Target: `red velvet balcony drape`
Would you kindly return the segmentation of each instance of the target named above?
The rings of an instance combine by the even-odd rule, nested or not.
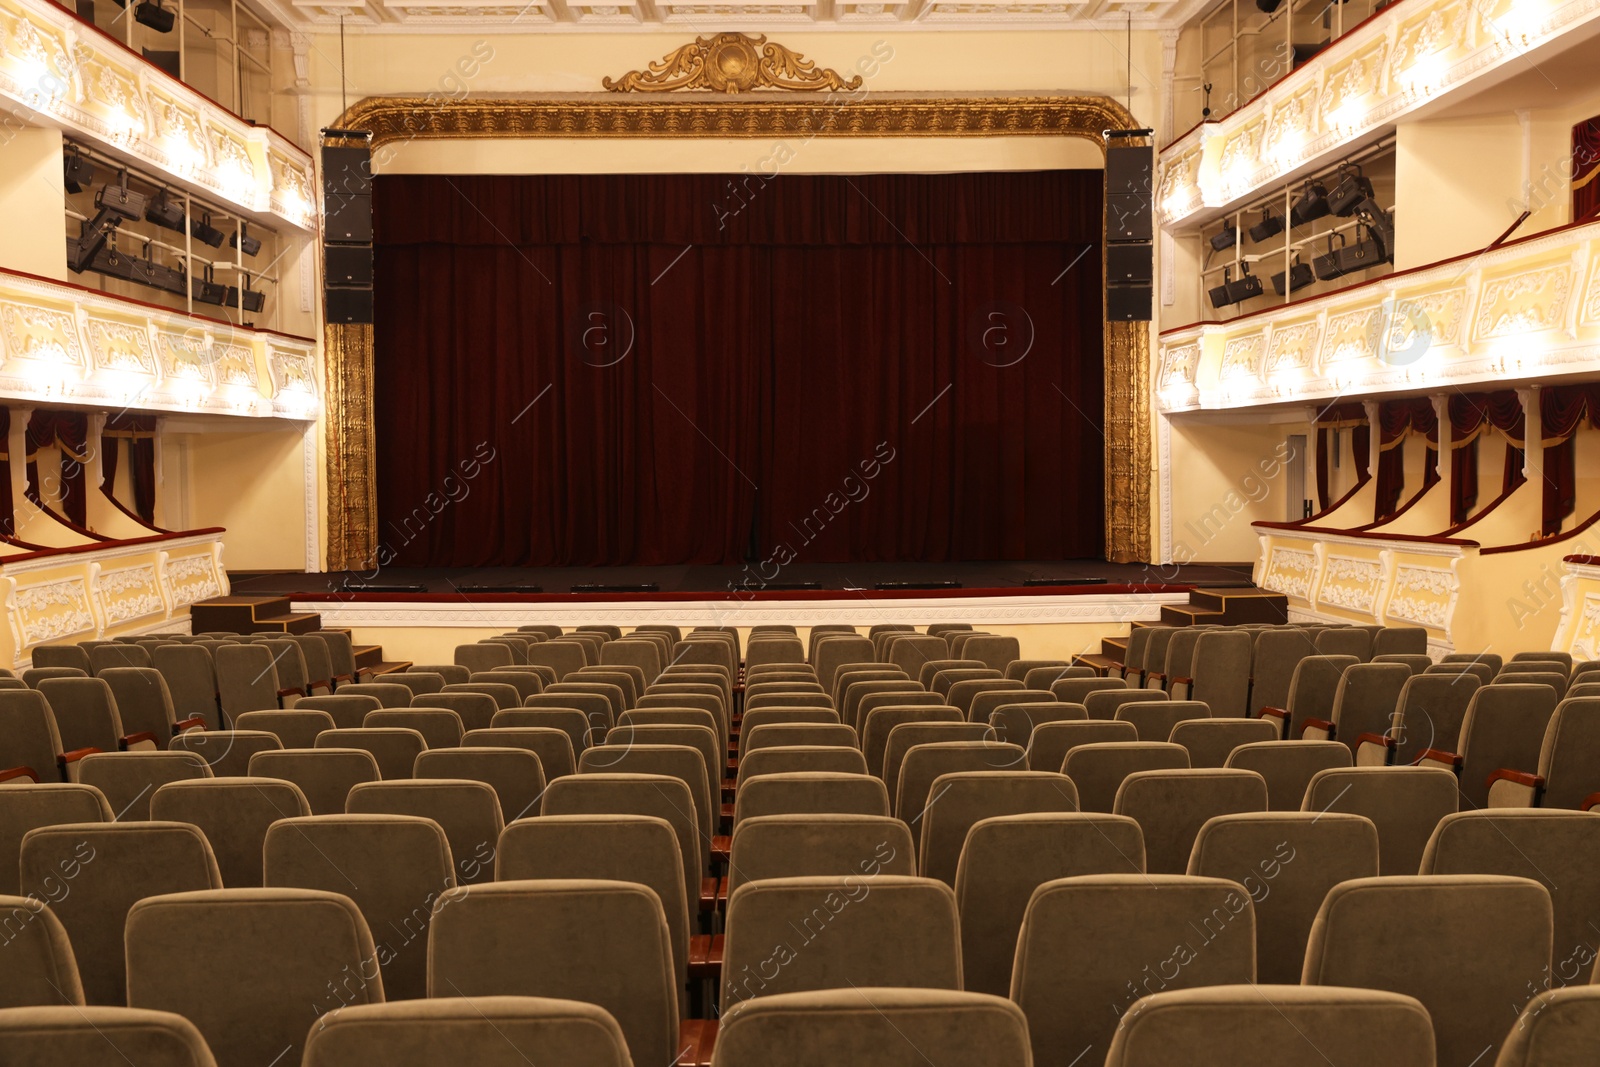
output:
[[[59,482],[62,512],[69,521],[81,527],[87,524],[87,508],[85,466],[87,459],[87,414],[83,412],[39,409],[32,412],[27,429],[27,495],[34,503],[42,506],[41,477],[48,481]],[[59,469],[40,472],[35,457],[40,447],[57,446],[61,452]]]
[[[1600,209],[1600,115],[1575,125],[1572,132],[1572,221],[1580,221],[1593,218]]]
[[[1424,467],[1424,490],[1438,481],[1438,420],[1431,399],[1422,397],[1383,402],[1379,407],[1380,451],[1375,492],[1375,521],[1381,522],[1391,517],[1398,511],[1404,487],[1404,439],[1414,433],[1422,435],[1429,442]]]
[[[1560,532],[1564,520],[1574,512],[1576,504],[1575,463],[1575,434],[1583,424],[1600,428],[1600,383],[1583,383],[1547,388],[1540,393],[1541,419],[1544,440],[1543,455],[1544,473],[1542,530],[1546,537]]]
[[[1101,556],[1104,472],[1100,173],[1071,172],[759,178],[753,175],[381,177],[376,182],[376,428],[381,562],[441,566],[645,564],[873,560],[1041,559]]]
[[[1318,412],[1316,419],[1316,472],[1318,512],[1326,511],[1335,502],[1331,498],[1331,468],[1332,435],[1342,428],[1352,428],[1352,451],[1358,474],[1358,484],[1364,483],[1370,476],[1370,424],[1364,406],[1357,402],[1330,405]]]

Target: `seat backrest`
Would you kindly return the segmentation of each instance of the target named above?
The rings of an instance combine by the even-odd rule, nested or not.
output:
[[[870,772],[865,757],[860,751],[832,745],[813,746],[768,747],[746,755],[739,760],[735,787],[742,789],[747,782],[760,775],[804,771],[812,771],[853,774]]]
[[[765,815],[850,814],[888,817],[890,804],[884,783],[878,778],[864,772],[856,773],[824,771],[794,771],[759,775],[748,780],[737,790],[734,809],[734,828],[745,819]]]
[[[971,827],[987,818],[1029,812],[1074,812],[1079,806],[1075,784],[1059,773],[1019,770],[952,771],[935,778],[928,793],[938,796],[938,802],[927,807],[918,826],[918,874],[955,886],[961,852]]]
[[[0,972],[6,976],[0,986],[0,1020],[13,1013],[2,1009],[62,1005],[81,1006],[85,1004],[85,996],[72,946],[66,929],[45,902],[37,898],[0,894],[0,923],[4,924],[5,936],[0,942]],[[14,1055],[15,1048],[6,1042],[4,1046]],[[8,1040],[0,1036],[0,1044]]]
[[[1340,741],[1289,740],[1251,742],[1235,748],[1225,762],[1224,767],[1253,771],[1261,775],[1267,785],[1269,811],[1300,812],[1311,777],[1321,770],[1353,767],[1352,751]]]
[[[452,710],[421,705],[432,700],[432,696],[416,697],[417,704],[410,708],[383,708],[367,713],[363,721],[364,728],[406,728],[421,733],[429,749],[459,747],[465,731],[461,718]]]
[[[1335,884],[1350,879],[1377,876],[1379,847],[1377,826],[1362,816],[1333,812],[1296,811],[1218,815],[1203,823],[1187,862],[1187,874],[1233,880],[1243,886],[1255,904],[1258,978],[1262,983],[1294,985],[1299,982],[1310,929],[1326,894]]]
[[[1137,729],[1130,722],[1082,719],[1066,719],[1040,724],[1033,729],[1027,751],[1029,768],[1036,771],[1060,772],[1066,757],[1075,748],[1087,744],[1107,742],[1130,742],[1138,740]]]
[[[325,731],[317,736],[314,748],[359,748],[370,752],[376,760],[383,780],[411,778],[416,757],[428,747],[423,735],[414,729],[395,727],[356,728]],[[463,744],[470,743],[463,739]]]
[[[129,734],[148,732],[160,739],[160,747],[165,747],[177,721],[170,692],[161,673],[150,667],[109,667],[99,672],[99,676],[109,687],[125,732]]]
[[[240,888],[145,897],[129,911],[126,932],[129,1001],[132,1006],[181,1013],[197,1026],[221,1066],[273,1063],[275,1056],[293,1064],[316,1021],[336,1009],[385,1000],[381,973],[368,926],[354,902],[342,893],[290,888]]]
[[[634,1064],[671,1064],[676,1056],[679,1012],[670,932],[660,899],[647,886],[629,882],[582,879],[503,881],[442,893],[430,936],[429,997],[488,996],[540,996],[587,1002],[607,1010],[622,1028]]]
[[[1350,688],[1343,683],[1343,676],[1347,669],[1361,663],[1357,657],[1345,655],[1320,654],[1305,657],[1297,664],[1290,687],[1286,736],[1291,739],[1299,739],[1308,719],[1333,721],[1341,701],[1351,701],[1351,707],[1382,703],[1383,696],[1392,686],[1391,713],[1399,690],[1409,672],[1399,665],[1385,664],[1377,672],[1360,672]],[[1368,691],[1376,691],[1376,696],[1367,697]],[[1345,692],[1351,693],[1348,697],[1340,697]]]
[[[1458,753],[1463,757],[1458,779],[1465,808],[1482,808],[1488,804],[1488,779],[1496,771],[1502,769],[1537,769],[1545,731],[1558,703],[1555,690],[1543,685],[1497,684],[1483,685],[1475,692],[1462,723]]]
[[[1025,749],[1029,748],[1034,730],[1043,723],[1087,720],[1087,709],[1082,705],[1056,702],[1052,696],[1051,701],[1021,704],[1002,704],[990,712],[988,722],[996,740],[1022,745]]]
[[[1372,634],[1364,628],[1351,626],[1325,629],[1316,637],[1316,647],[1320,655],[1354,656],[1359,662],[1369,661],[1372,653]]]
[[[220,728],[217,698],[218,688],[212,653],[200,645],[161,645],[152,651],[153,667],[164,676],[176,719],[183,720],[198,716],[204,720],[208,729]]]
[[[635,815],[661,819],[672,827],[681,861],[680,872],[684,883],[683,898],[692,908],[698,899],[700,881],[705,869],[706,848],[702,844],[688,784],[677,778],[661,775],[622,773],[569,775],[550,783],[542,800],[540,817],[564,816]]]
[[[1106,690],[1126,690],[1130,688],[1126,680],[1116,677],[1073,677],[1062,679],[1052,684],[1050,690],[1058,702],[1084,705],[1087,697],[1090,693]]]
[[[883,678],[852,681],[845,687],[843,697],[835,701],[843,723],[860,729],[861,705],[870,695],[902,695],[920,698],[934,696],[916,682],[905,678]],[[943,703],[942,698],[936,698],[938,703]]]
[[[351,789],[345,806],[348,814],[408,815],[431,819],[444,830],[455,864],[455,878],[457,885],[472,885],[493,880],[495,847],[504,824],[497,793],[485,782],[466,779],[414,779],[403,781],[383,781],[358,784]]]
[[[1185,767],[1174,769],[1136,771],[1126,776],[1114,796],[1114,813],[1134,818],[1142,828],[1147,869],[1153,873],[1182,874],[1187,870],[1195,839],[1208,818],[1245,812],[1254,813],[1267,811],[1267,788],[1264,779],[1254,771]]]
[[[842,665],[854,663],[874,663],[875,659],[873,644],[869,638],[844,635],[824,639],[815,646],[813,662],[817,669],[818,680],[829,694],[834,692],[835,674]]]
[[[151,801],[151,819],[190,823],[201,830],[211,844],[225,886],[252,887],[262,885],[262,846],[268,826],[279,819],[311,815],[309,804],[297,786],[288,781],[263,778],[233,777],[170,782],[156,789]]]
[[[961,926],[964,989],[1004,997],[1009,991],[1018,936],[1029,899],[1037,887],[1055,879],[1094,874],[1143,874],[1144,852],[1142,833],[1135,819],[1115,815],[1034,809],[1023,812],[982,816],[969,825],[954,880]]]
[[[1067,754],[1060,769],[1077,785],[1081,811],[1113,811],[1118,792],[1127,777],[1138,772],[1188,769],[1188,754],[1184,747],[1167,742],[1119,741],[1075,746]],[[1151,863],[1152,844],[1148,828],[1146,834],[1147,865]]]
[[[347,693],[349,686],[343,686],[338,694],[312,696],[296,702],[294,711],[322,711],[331,716],[336,728],[359,728],[368,712],[382,707],[381,702],[374,696]]]
[[[403,708],[411,706],[413,699],[413,692],[406,686],[391,682],[362,682],[341,685],[338,691],[339,695],[363,695],[377,698],[381,707],[390,708]]]
[[[1245,1064],[1279,1067],[1325,1067],[1329,1064],[1383,1063],[1386,1067],[1431,1067],[1436,1063],[1432,1026],[1426,1010],[1413,998],[1380,991],[1289,986],[1223,985],[1155,994],[1141,1000],[1138,1011],[1129,1014],[1112,1040],[1105,1067],[1164,1067],[1171,1062],[1171,1049],[1181,1047],[1189,1067],[1238,1067]]]
[[[863,752],[868,770],[876,774],[882,774],[889,735],[893,729],[905,723],[918,722],[962,722],[966,720],[960,709],[949,705],[887,704],[864,710],[860,730]]]
[[[454,885],[452,854],[443,829],[432,819],[406,815],[382,814],[336,814],[278,820],[268,828],[264,842],[264,883],[266,887],[317,890],[347,895],[361,912],[374,940],[386,997],[410,1000],[426,996],[426,965],[428,932],[437,895]]]
[[[452,685],[474,684],[495,685],[507,685],[516,691],[515,704],[520,705],[527,697],[543,693],[545,686],[542,676],[527,669],[527,665],[514,665],[509,667],[501,666],[488,671],[472,672],[464,682],[446,683]],[[583,677],[581,673],[575,671],[569,678],[575,679]],[[419,705],[424,702],[414,696],[413,703]],[[438,691],[445,691],[442,684]],[[450,690],[458,693],[464,690]]]
[[[1029,668],[1022,676],[1026,689],[1047,691],[1058,681],[1075,678],[1086,678],[1095,677],[1094,668],[1087,666],[1048,665]],[[1023,664],[1042,661],[1025,661],[1017,661]],[[1011,667],[1007,669],[1010,677]]]
[[[453,653],[453,660],[456,665],[465,667],[470,671],[486,671],[498,666],[511,664],[516,661],[510,645],[490,642],[465,644],[456,646]],[[546,658],[532,660],[530,655],[531,662],[551,662]]]
[[[1551,897],[1553,912],[1553,969],[1559,982],[1572,984],[1594,956],[1595,930],[1600,927],[1600,821],[1590,813],[1559,810],[1502,808],[1490,810],[1470,810],[1446,815],[1435,828],[1423,858],[1419,873],[1435,875],[1503,875],[1533,879],[1544,885]]]
[[[285,685],[279,678],[273,650],[260,643],[241,643],[218,646],[213,653],[223,714],[230,719],[247,711],[275,709],[280,706],[280,691]]]
[[[1020,746],[985,740],[953,740],[920,743],[908,749],[901,766],[895,796],[895,816],[910,822],[926,822],[927,812],[944,799],[934,783],[944,775],[972,771],[1026,771],[1026,751]],[[954,874],[952,865],[950,881]]]
[[[1538,769],[1546,780],[1541,805],[1547,808],[1579,809],[1589,796],[1600,791],[1600,698],[1579,698],[1561,701],[1553,714],[1545,732]]]
[[[1118,711],[1124,706],[1137,703],[1166,702],[1169,696],[1160,689],[1136,688],[1109,688],[1089,692],[1083,696],[1083,704],[1090,718],[1103,721],[1117,718]]]
[[[1414,763],[1427,749],[1441,749],[1448,752],[1458,752],[1461,726],[1470,702],[1480,686],[1478,679],[1470,675],[1454,676],[1437,674],[1414,676],[1407,680],[1399,696],[1396,744],[1394,762],[1407,765]]]
[[[337,722],[329,712],[317,709],[305,709],[298,705],[290,709],[244,712],[236,718],[235,725],[241,730],[266,732],[276,735],[285,748],[314,748],[316,738],[320,733],[337,728]]]
[[[157,788],[168,782],[212,777],[211,768],[200,757],[190,752],[141,751],[97,753],[86,756],[77,765],[78,783],[99,789],[116,814],[116,822],[134,822],[150,819],[150,798]]]
[[[384,676],[392,683],[406,686],[412,693],[414,698],[421,695],[440,693],[447,682],[442,674],[412,670],[391,672]]]
[[[223,884],[208,841],[197,827],[180,822],[148,821],[133,823],[63,824],[32,829],[23,839],[19,862],[21,895],[48,902],[67,933],[76,957],[87,1004],[126,1005],[126,960],[123,937],[124,921],[136,901],[157,894],[219,887]]]
[[[952,741],[981,741],[990,737],[991,727],[977,723],[930,722],[911,722],[896,726],[890,733],[885,749],[884,762],[880,772],[892,798],[897,797],[905,756],[915,746],[930,743]]]
[[[313,816],[344,814],[349,790],[359,783],[378,781],[381,777],[377,760],[370,751],[360,748],[311,748],[260,751],[251,756],[247,769],[251,777],[276,779],[291,782],[300,789]]]
[[[22,672],[22,679],[29,688],[37,688],[42,681],[56,678],[73,677],[81,678],[89,676],[88,672],[76,667],[60,666],[62,667],[37,667],[26,669]]]
[[[1434,767],[1356,767],[1318,771],[1309,782],[1301,810],[1311,812],[1335,811],[1365,816],[1376,825],[1379,837],[1379,875],[1409,875],[1418,869],[1428,841],[1440,819],[1457,810],[1457,790],[1453,773]]]
[[[708,789],[719,797],[727,761],[727,745],[710,726],[701,724],[641,723],[620,725],[607,734],[605,748],[624,750],[639,745],[662,745],[685,746],[695,749],[702,757]],[[608,767],[611,761],[606,752],[596,751],[592,757],[595,768]],[[580,767],[584,763],[580,756]]]
[[[538,755],[547,784],[561,777],[577,773],[577,760],[570,736],[563,728],[520,726],[516,727],[496,727],[469,731],[463,736],[462,747],[507,747],[524,749]]]
[[[331,669],[334,673],[334,681],[354,680],[356,671],[353,644],[348,632],[337,630],[319,630],[311,632],[316,636],[321,638],[328,651]]]
[[[1527,661],[1519,663],[1509,663],[1495,676],[1495,681],[1534,684],[1547,684],[1556,690],[1559,696],[1564,697],[1569,684],[1568,678],[1560,669],[1560,664],[1533,661]]]
[[[592,773],[632,773],[665,775],[682,779],[690,789],[698,821],[698,832],[707,849],[716,819],[716,811],[712,807],[710,786],[707,780],[703,754],[697,748],[676,744],[631,744],[633,745],[599,746],[588,748],[579,759],[578,770],[580,775]]]
[[[998,708],[1007,706],[1034,703],[1056,703],[1056,697],[1046,689],[1031,690],[1024,688],[1006,688],[980,691],[973,696],[967,710],[968,721],[988,725],[994,712]]]
[[[1255,718],[1188,719],[1175,723],[1167,740],[1182,745],[1189,751],[1191,767],[1223,767],[1229,756],[1238,746],[1260,741],[1274,741],[1280,736],[1275,721]]]
[[[250,761],[257,752],[280,749],[284,747],[277,735],[265,731],[245,730],[204,731],[195,730],[176,735],[170,741],[168,750],[193,752],[207,762],[216,778],[247,776]]]
[[[1189,693],[1190,699],[1205,703],[1215,716],[1243,716],[1248,710],[1249,677],[1253,648],[1252,636],[1246,631],[1219,628],[1204,631],[1199,638],[1194,652],[1193,681]]]
[[[1162,873],[1071,876],[1039,885],[1028,902],[1018,939],[1010,994],[1027,1016],[1035,1060],[1039,1063],[1068,1063],[1061,1050],[1079,1050],[1083,1063],[1102,1063],[1121,1018],[1139,998],[1153,991],[1255,981],[1254,911],[1249,895],[1235,882]]]
[[[1142,670],[1145,666],[1145,654],[1153,628],[1146,626],[1131,628],[1123,657],[1123,672],[1118,672],[1119,677],[1126,673]]]
[[[767,747],[784,747],[816,745],[834,745],[859,748],[859,739],[854,730],[839,723],[792,722],[788,723],[771,723],[743,728],[740,737],[739,750],[742,755]]]
[[[14,896],[19,893],[18,858],[23,838],[32,829],[57,824],[112,822],[115,815],[104,794],[95,787],[76,783],[47,782],[9,784],[0,788],[0,895]]]
[[[796,664],[805,662],[805,648],[797,638],[765,637],[752,640],[747,647],[746,662],[747,668],[769,663]]]
[[[572,707],[545,706],[525,707],[496,710],[484,728],[548,728],[559,729],[568,735],[575,756],[588,747],[591,741],[603,741],[606,731],[604,727],[592,728],[589,719],[583,711]]]
[[[913,841],[907,824],[896,818],[835,813],[757,816],[744,819],[736,827],[732,836],[728,880],[729,894],[747,882],[774,878],[852,875],[869,883],[881,874],[910,876],[916,873]]]
[[[828,624],[809,626],[807,638],[808,661],[815,665],[817,646],[823,638],[840,635],[853,636],[859,636],[854,626]]]
[[[1311,930],[1301,984],[1381,989],[1412,996],[1422,1003],[1433,1020],[1439,1063],[1492,1062],[1506,1036],[1505,1005],[1520,1003],[1549,976],[1553,911],[1545,886],[1529,879],[1476,875],[1411,876],[1353,879],[1334,886],[1325,897]]]
[[[484,783],[493,789],[498,800],[504,824],[508,825],[516,819],[537,814],[545,783],[542,767],[536,754],[523,749],[507,748],[474,747],[470,748],[431,749],[418,755],[414,769],[415,779],[462,779]]]
[[[991,680],[1000,681],[1004,680],[1003,673],[992,668],[982,665],[970,667],[950,667],[935,672],[928,686],[929,690],[947,699],[953,687],[961,682]]]
[[[561,693],[544,693],[526,698],[522,706],[528,708],[538,708],[555,707],[581,710],[587,722],[591,740],[602,738],[606,730],[615,724],[610,699],[598,693],[566,692]]]
[[[1543,991],[1527,1003],[1509,1033],[1494,1067],[1545,1067],[1549,1065],[1582,1064],[1593,1058],[1593,1050],[1600,1045],[1600,985],[1585,987],[1567,987]]]
[[[62,744],[67,751],[92,747],[108,752],[117,751],[125,733],[112,691],[105,681],[98,678],[73,678],[50,678],[40,682],[38,688],[53,713]],[[164,743],[171,734],[167,732],[155,735],[157,745]]]
[[[444,679],[445,684],[462,683],[469,681],[472,670],[468,667],[457,664],[413,664],[409,671],[436,674]]]
[[[1199,701],[1158,700],[1152,701],[1139,701],[1120,704],[1113,714],[1112,718],[1133,723],[1141,740],[1167,742],[1175,726],[1180,722],[1190,720],[1208,720],[1212,716],[1207,705]],[[1090,701],[1107,694],[1090,694]],[[1095,718],[1094,709],[1090,708],[1090,715]],[[1157,692],[1158,697],[1165,695]]]
[[[61,643],[63,644],[42,644],[33,648],[30,654],[31,665],[35,668],[68,667],[84,671],[86,674],[93,673],[93,665],[89,650],[78,644]]]
[[[1376,636],[1373,641],[1373,655],[1397,654],[1426,655],[1428,639],[1427,630],[1419,626],[1385,626]]]
[[[974,716],[973,705],[977,697],[983,694],[1009,694],[1022,691],[1024,687],[1022,682],[1001,677],[987,677],[958,681],[951,685],[946,696],[947,703],[960,709],[965,717],[970,721],[985,721]]]
[[[23,1012],[8,1012],[0,1017],[0,1043],[8,1052],[8,1062],[19,1064],[49,1064],[55,1067],[91,1067],[104,1062],[108,1047],[119,1054],[118,1062],[136,1063],[141,1067],[216,1067],[216,1061],[196,1027],[178,1014],[108,1006],[53,1006],[36,1008]]]
[[[933,879],[881,874],[869,880],[859,876],[792,877],[746,882],[729,895],[720,1004],[724,1013],[746,999],[774,994],[841,987],[841,985],[957,989],[961,986],[960,950],[955,897],[950,887]],[[769,961],[777,953],[786,961],[775,973]]]
[[[784,724],[824,724],[841,725],[839,713],[831,709],[785,707],[781,708],[765,708],[745,711],[741,728],[741,748],[745,743],[745,738],[760,726]]]
[[[413,698],[416,705],[453,711],[459,719],[464,731],[489,728],[500,706],[493,697],[484,693],[465,691],[442,691],[430,694],[423,698]],[[445,682],[446,686],[471,683],[459,683]]]
[[[322,634],[290,634],[288,635],[300,648],[305,667],[308,683],[313,686],[331,688],[333,678],[339,673],[333,669],[331,648],[327,640]]]
[[[932,635],[909,635],[895,640],[885,661],[904,672],[911,678],[918,678],[925,663],[950,658],[949,645],[943,637]]]

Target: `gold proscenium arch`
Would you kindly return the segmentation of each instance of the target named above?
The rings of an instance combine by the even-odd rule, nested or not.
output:
[[[366,98],[349,109],[336,124],[341,129],[371,131],[375,155],[386,145],[422,138],[524,138],[937,137],[1041,136],[1085,138],[1103,146],[1103,131],[1137,126],[1125,108],[1102,96],[1057,96],[937,98],[823,96],[797,99],[795,94],[687,92],[643,98],[617,91],[579,96],[482,99]],[[388,561],[378,558],[372,406],[372,326],[326,327],[328,518],[328,569],[369,570]],[[1104,325],[1105,534],[1107,558],[1117,562],[1148,561],[1150,540],[1149,324],[1107,321]]]

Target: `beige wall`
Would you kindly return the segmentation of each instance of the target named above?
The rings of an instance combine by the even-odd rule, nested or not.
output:
[[[58,130],[30,128],[12,131],[8,128],[0,131],[0,266],[59,280],[67,280],[65,247],[61,225],[65,201],[62,172],[62,136]]]
[[[226,527],[224,563],[230,571],[265,569],[305,569],[305,499],[302,432],[297,425],[279,423],[267,428],[235,433],[222,429],[207,432],[169,433],[163,439],[165,521],[191,529],[219,526]]]
[[[1308,432],[1304,423],[1224,423],[1193,416],[1174,417],[1171,432],[1173,562],[1247,562],[1259,555],[1257,535],[1250,524],[1256,521],[1283,521],[1289,517],[1287,464],[1289,435]],[[1314,494],[1313,441],[1308,441],[1306,461],[1306,492]]]

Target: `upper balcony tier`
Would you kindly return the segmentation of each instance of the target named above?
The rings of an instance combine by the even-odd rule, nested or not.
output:
[[[1318,403],[1344,395],[1363,396],[1427,392],[1492,383],[1499,389],[1518,382],[1549,382],[1567,376],[1600,374],[1600,222],[1569,226],[1477,253],[1394,274],[1361,285],[1217,323],[1192,324],[1161,333],[1156,403],[1163,412]]]
[[[102,146],[107,153],[171,179],[174,186],[227,203],[244,217],[272,226],[283,223],[310,233],[316,230],[316,201],[310,156],[282,135],[242,119],[49,0],[0,0],[0,101],[12,105],[16,115],[0,118],[7,139],[18,122],[55,127]]]
[[[1401,122],[1422,117],[1537,67],[1542,59],[1600,31],[1600,0],[1396,0],[1364,23],[1344,34],[1285,78],[1220,120],[1198,125],[1160,151],[1156,208],[1161,225],[1174,233],[1191,232],[1268,191],[1335,164],[1342,156],[1389,133]]]

